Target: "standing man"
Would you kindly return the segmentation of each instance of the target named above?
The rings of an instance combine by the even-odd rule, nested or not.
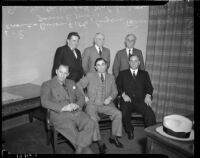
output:
[[[153,125],[156,123],[155,115],[152,109],[151,108],[151,104],[152,100],[151,100],[153,92],[153,88],[150,79],[148,72],[143,70],[138,69],[140,64],[140,62],[139,57],[135,54],[133,54],[129,59],[129,65],[130,65],[129,69],[124,70],[120,72],[116,80],[117,84],[118,91],[118,95],[121,99],[120,108],[122,112],[122,117],[123,123],[125,127],[125,130],[128,134],[128,138],[133,140],[134,136],[133,130],[131,127],[131,113],[133,112],[137,112],[142,114],[144,118],[144,123],[146,128],[147,127]]]
[[[144,61],[142,53],[142,51],[138,49],[134,48],[136,40],[136,36],[133,34],[128,34],[125,38],[125,43],[124,41],[125,47],[125,48],[121,50],[119,50],[116,54],[113,65],[113,75],[114,75],[116,79],[120,71],[124,70],[129,68],[129,56],[133,54],[135,54],[139,57],[140,61],[140,64],[139,69],[143,70],[145,69],[144,65]]]
[[[94,121],[89,117],[86,113],[82,112],[82,108],[85,102],[85,99],[73,80],[65,79],[69,74],[69,67],[66,65],[60,64],[55,71],[56,75],[50,80],[43,83],[41,89],[41,100],[42,106],[50,110],[50,119],[54,126],[56,130],[60,132],[64,136],[73,144],[76,150],[75,152],[76,154],[89,153],[93,153],[90,147],[92,141],[95,125]]]
[[[52,78],[56,75],[55,71],[58,67],[61,64],[68,65],[69,67],[70,74],[69,75],[67,78],[72,80],[76,82],[78,82],[83,75],[82,63],[82,59],[80,51],[77,48],[80,38],[79,34],[76,32],[71,32],[68,34],[67,41],[66,45],[65,45],[61,47],[57,48],[55,55],[54,60],[52,71]]]
[[[85,94],[87,102],[86,111],[91,117],[95,122],[96,128],[95,127],[94,137],[93,141],[97,141],[99,146],[100,151],[101,155],[105,153],[106,148],[105,144],[102,143],[100,134],[98,121],[99,121],[98,113],[102,113],[110,116],[110,117],[112,121],[112,131],[111,136],[109,139],[110,143],[115,144],[116,147],[123,148],[123,144],[117,139],[122,136],[122,120],[121,113],[115,106],[113,102],[113,100],[117,95],[117,90],[114,77],[113,75],[107,73],[107,63],[105,59],[101,58],[97,58],[95,62],[95,66],[96,72],[90,72],[77,83],[77,87],[81,89],[82,93],[84,94],[83,88],[87,88],[87,94]]]
[[[103,34],[101,33],[96,33],[94,39],[94,45],[85,49],[82,55],[82,62],[84,73],[87,74],[89,72],[95,72],[94,64],[96,59],[100,57],[104,58],[107,62],[108,66],[109,69],[110,63],[110,51],[109,49],[104,47],[103,45],[104,45],[105,38]]]

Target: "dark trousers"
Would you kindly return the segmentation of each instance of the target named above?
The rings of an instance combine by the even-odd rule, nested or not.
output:
[[[137,103],[126,102],[122,101],[120,107],[120,109],[122,113],[122,121],[124,125],[126,131],[129,132],[131,129],[131,115],[133,112],[137,112],[142,114],[144,118],[144,123],[145,127],[147,127],[155,124],[156,122],[155,114],[154,113],[152,109],[143,102]]]

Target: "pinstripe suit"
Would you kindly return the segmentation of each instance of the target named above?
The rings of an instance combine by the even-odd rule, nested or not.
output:
[[[97,72],[93,72],[91,73],[87,73],[87,75],[80,80],[77,84],[77,88],[78,86],[82,91],[83,94],[83,88],[87,88],[87,95],[89,99],[86,109],[87,112],[96,123],[96,129],[94,135],[94,141],[102,139],[101,138],[99,131],[99,127],[98,123],[99,119],[97,113],[103,113],[109,115],[112,121],[112,135],[117,136],[122,136],[122,118],[121,113],[115,106],[112,101],[110,104],[106,105],[103,104],[104,100],[110,96],[114,99],[117,95],[118,92],[116,86],[114,76],[110,74],[106,73],[105,74],[105,79],[104,84],[103,82],[105,88],[103,93],[104,97],[101,104],[98,104],[97,100],[100,100],[99,95],[99,89],[101,88],[102,82]]]

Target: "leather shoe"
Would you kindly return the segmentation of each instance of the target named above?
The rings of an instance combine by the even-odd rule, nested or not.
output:
[[[100,146],[99,147],[99,153],[102,154],[106,154],[106,150],[107,148],[105,144],[104,144]]]
[[[134,138],[134,130],[132,128],[128,133],[128,138],[129,140],[133,140]]]
[[[109,141],[112,145],[113,143],[116,147],[120,148],[123,148],[123,144],[120,142],[119,141],[117,137],[113,137],[115,138],[109,138]]]

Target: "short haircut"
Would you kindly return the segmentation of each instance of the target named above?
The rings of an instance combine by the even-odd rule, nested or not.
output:
[[[134,40],[137,40],[137,38],[135,34],[131,33],[130,33],[126,35],[125,40],[126,41],[128,37],[128,36],[132,36],[136,39]]]
[[[139,56],[135,53],[133,53],[129,56],[129,60],[130,62],[130,58],[133,56],[137,56],[138,60],[140,61],[140,60]]]
[[[57,66],[56,70],[60,68],[60,66],[63,66],[68,68],[68,73],[70,70],[70,69],[69,65],[61,63]]]
[[[97,58],[94,65],[95,67],[97,63],[99,61],[104,61],[107,66],[107,61],[103,58]]]
[[[67,37],[68,40],[70,40],[72,36],[77,36],[80,40],[80,35],[76,32],[70,32]]]

